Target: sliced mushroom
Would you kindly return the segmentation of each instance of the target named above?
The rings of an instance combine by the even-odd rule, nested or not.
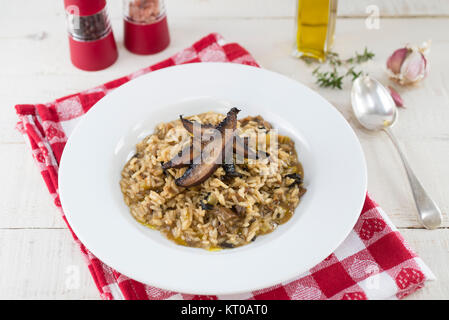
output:
[[[234,163],[229,164],[225,163],[222,166],[225,171],[227,176],[232,177],[241,177],[241,174],[236,171],[236,168]]]
[[[183,148],[174,158],[169,161],[162,164],[162,169],[165,170],[172,168],[181,168],[187,166],[191,164],[195,156],[199,155],[198,150],[196,153],[195,151],[193,143]]]
[[[226,118],[216,127],[217,132],[214,133],[212,139],[204,147],[201,153],[193,159],[193,163],[185,173],[183,176],[175,180],[176,185],[184,187],[189,187],[197,185],[209,178],[221,164],[221,158],[227,144],[232,142],[237,124],[237,115],[240,110],[236,108],[232,108],[227,114]],[[204,159],[203,154],[205,148],[210,153],[208,159]]]
[[[170,161],[166,162],[162,165],[162,169],[165,170],[171,168],[180,168],[188,166],[192,164],[194,159],[200,155],[201,155],[201,151],[208,142],[207,138],[198,142],[198,140],[192,140],[190,144],[185,147],[172,159]],[[183,119],[181,115],[181,120],[189,122],[189,120]],[[208,128],[212,128],[211,124]],[[209,140],[212,136],[208,136]],[[192,126],[193,129],[193,123]]]
[[[270,156],[269,154],[261,151],[256,152],[249,147],[249,137],[242,138],[235,134],[235,139],[233,143],[233,149],[235,153],[242,157],[249,159],[262,159]],[[194,135],[194,128],[195,122],[186,119],[180,116],[181,121],[184,127],[190,134]],[[202,136],[205,135],[210,134],[211,130],[216,127],[211,124],[200,124],[199,128]]]
[[[181,114],[180,119],[184,127],[189,133],[193,135],[194,134],[194,130],[195,122],[185,119]],[[211,124],[200,124],[199,122],[199,128],[201,132],[201,135],[206,134],[207,134],[208,128],[210,132],[211,130],[209,129],[215,129],[215,126]]]

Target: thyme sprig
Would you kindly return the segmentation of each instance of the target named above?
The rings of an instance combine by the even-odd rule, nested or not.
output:
[[[339,74],[336,68],[334,67],[332,71],[321,72],[319,67],[318,67],[311,73],[317,78],[316,83],[321,87],[326,87],[342,89],[343,81],[344,76],[340,75]]]
[[[365,73],[361,70],[356,70],[355,66],[373,59],[375,55],[374,53],[370,51],[365,47],[364,51],[361,53],[355,52],[355,55],[347,59],[342,60],[337,52],[328,52],[326,56],[326,64],[330,66],[326,71],[321,71],[322,65],[314,69],[312,73],[316,78],[316,82],[320,87],[336,89],[343,89],[343,82],[344,78],[349,77],[353,81],[355,80]],[[341,69],[345,69],[346,73],[340,74]]]
[[[370,60],[374,58],[375,54],[372,52],[368,51],[367,47],[365,47],[364,52],[361,54],[359,54],[356,50],[355,55],[355,56],[350,58],[346,60],[346,63],[352,64],[354,63],[359,64]]]

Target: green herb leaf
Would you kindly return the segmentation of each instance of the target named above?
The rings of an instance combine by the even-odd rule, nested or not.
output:
[[[358,72],[354,70],[354,67],[350,67],[345,75],[346,76],[352,76],[352,79],[350,80],[354,81],[363,74],[363,71],[360,71]]]
[[[328,71],[321,71],[321,66],[319,66],[312,71],[312,75],[316,77],[316,82],[320,87],[336,89],[342,89],[343,83],[343,79],[346,77],[351,77],[352,82],[365,73],[362,71],[355,70],[355,66],[362,63],[373,59],[375,55],[374,53],[370,51],[365,46],[364,52],[360,54],[356,51],[354,56],[349,58],[345,60],[341,60],[338,53],[334,52],[328,52],[326,56],[326,64],[332,68]],[[347,70],[343,75],[339,74],[339,69],[343,68]],[[310,64],[310,59],[307,63]]]
[[[323,72],[319,71],[319,68],[316,68],[313,72],[313,73],[317,78],[316,82],[320,87],[331,88],[335,88],[342,89],[343,81],[344,76],[339,75],[339,74],[336,68],[335,68],[330,72]]]

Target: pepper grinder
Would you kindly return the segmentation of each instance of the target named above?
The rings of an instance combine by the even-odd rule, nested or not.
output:
[[[169,45],[170,39],[165,5],[164,0],[123,0],[124,20],[124,43],[126,48],[133,53],[145,55],[158,53],[163,50]]]
[[[118,54],[117,48],[107,12],[106,4],[106,0],[64,0],[65,9],[67,21],[71,61],[77,68],[88,71],[95,71],[104,69],[110,66],[117,60]]]

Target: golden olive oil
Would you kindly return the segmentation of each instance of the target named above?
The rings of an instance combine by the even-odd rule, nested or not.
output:
[[[296,21],[296,34],[294,55],[298,57],[304,56],[314,58],[324,62],[327,51],[331,48],[334,40],[335,25],[337,6],[337,0],[298,0],[297,4]]]

